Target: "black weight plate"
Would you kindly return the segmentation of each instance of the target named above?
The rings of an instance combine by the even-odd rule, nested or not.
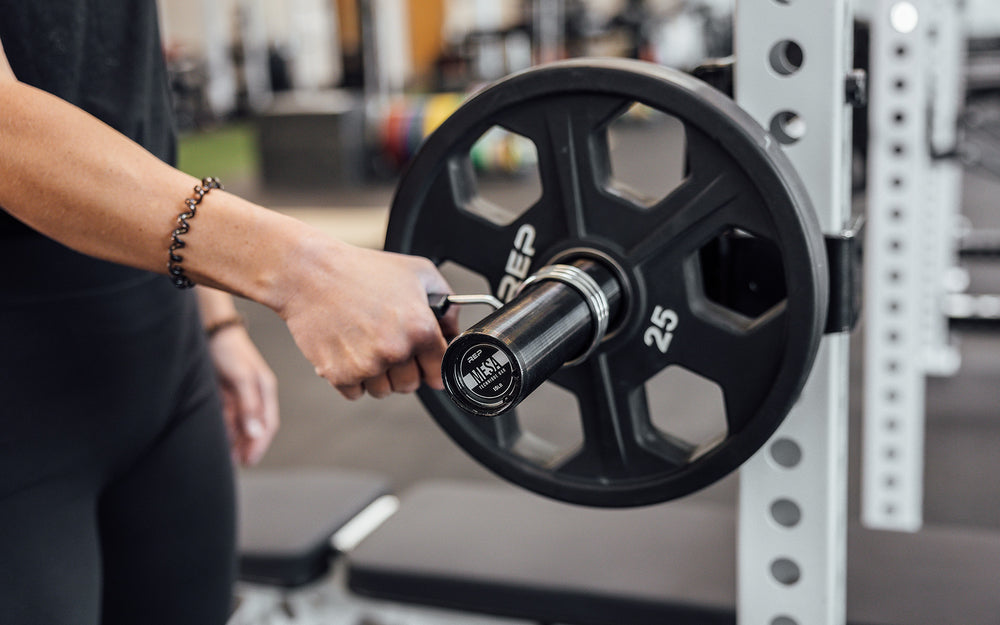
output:
[[[422,388],[418,395],[437,422],[466,451],[497,474],[540,494],[579,504],[614,507],[650,504],[686,495],[731,473],[766,442],[796,401],[811,368],[822,333],[828,293],[823,239],[803,186],[776,142],[732,100],[690,76],[652,64],[620,59],[580,59],[531,69],[508,77],[473,96],[429,137],[400,180],[391,210],[385,249],[428,257],[438,263],[450,261],[485,276],[496,294],[507,270],[508,257],[523,225],[534,228],[532,271],[566,250],[584,247],[614,261],[621,269],[630,300],[616,330],[585,363],[560,370],[551,380],[577,396],[583,441],[579,450],[556,463],[536,459],[514,413],[491,419],[465,413],[444,393]],[[606,125],[636,101],[677,118],[685,126],[687,171],[683,184],[651,207],[641,207],[605,183],[610,175]],[[726,232],[769,240],[779,252],[785,299],[754,320],[719,305],[705,295],[699,249]],[[509,224],[489,219],[467,208],[480,203],[468,153],[476,139],[496,125],[532,139],[537,150],[542,192],[538,201]],[[652,426],[644,384],[670,365],[682,367],[717,383],[724,396],[727,428],[717,445],[702,448]],[[667,349],[661,352],[656,336],[647,337],[655,316],[673,331]]]

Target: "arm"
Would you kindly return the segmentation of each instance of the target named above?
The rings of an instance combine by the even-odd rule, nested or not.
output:
[[[217,189],[206,196],[185,238],[184,268],[194,282],[244,296],[274,309],[287,323],[295,341],[320,374],[349,398],[412,390],[422,381],[442,389],[439,366],[446,345],[443,334],[455,332],[455,317],[444,320],[444,332],[427,306],[426,292],[449,290],[433,264],[424,259],[357,248],[324,236],[304,224]],[[165,274],[169,236],[197,180],[167,165],[92,116],[58,98],[17,81],[4,56],[0,64],[0,206],[31,227],[82,253]]]

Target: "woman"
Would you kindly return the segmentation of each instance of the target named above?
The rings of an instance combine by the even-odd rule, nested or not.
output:
[[[298,346],[322,376],[348,398],[413,391],[422,383],[441,389],[440,361],[456,320],[451,316],[440,325],[427,306],[427,292],[447,292],[447,284],[428,260],[352,247],[173,169],[174,137],[154,0],[0,0],[0,208],[0,257],[5,275],[0,282],[0,613],[7,624],[222,623],[226,620],[234,569],[233,488],[225,425],[219,416],[223,403],[234,454],[241,462],[254,463],[266,448],[279,420],[272,374],[236,319],[230,292],[267,305],[284,318]]]

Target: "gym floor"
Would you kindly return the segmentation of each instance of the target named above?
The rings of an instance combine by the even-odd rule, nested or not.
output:
[[[350,403],[314,374],[308,362],[300,355],[282,321],[272,312],[251,302],[240,302],[254,338],[279,378],[283,428],[259,468],[335,467],[373,470],[389,477],[397,493],[427,478],[454,478],[489,481],[499,480],[466,456],[437,427],[415,396],[394,396],[383,400],[365,399]],[[1000,440],[1000,357],[1000,331],[981,330],[958,334],[963,361],[960,373],[954,377],[928,380],[925,516],[926,524],[958,524],[1000,530]],[[228,188],[274,209],[288,212],[355,244],[380,247],[393,190],[391,184],[362,188],[286,193],[262,187],[251,178],[231,181]],[[968,172],[964,192],[964,214],[976,228],[1000,228],[1000,218],[993,205],[1000,192],[1000,180]],[[857,519],[863,348],[859,331],[854,332],[851,395],[851,476],[850,503],[853,517]],[[972,281],[970,292],[1000,293],[1000,266],[986,260],[969,265]],[[639,170],[659,162],[653,141],[638,141],[623,152],[622,170]],[[737,478],[731,476],[692,497],[735,504]],[[496,185],[498,192],[519,198],[530,192],[521,181],[513,180]],[[479,286],[455,277],[452,286],[458,292],[472,292]],[[685,401],[711,401],[711,397],[685,397]]]

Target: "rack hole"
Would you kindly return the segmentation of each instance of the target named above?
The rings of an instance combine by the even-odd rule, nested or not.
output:
[[[793,501],[789,499],[781,498],[772,503],[770,511],[773,519],[780,525],[787,528],[791,528],[796,526],[800,523],[802,516],[801,508]]]
[[[787,438],[782,438],[775,441],[771,446],[770,450],[773,460],[779,465],[785,468],[794,468],[802,461],[802,451],[800,446],[794,440]]]
[[[795,112],[786,110],[779,112],[773,116],[770,122],[770,131],[780,143],[787,145],[794,144],[803,138],[806,133],[806,124],[803,118]]]
[[[801,571],[797,563],[788,558],[779,558],[772,562],[770,569],[772,575],[775,580],[784,585],[789,586],[798,582],[801,578]]]
[[[792,40],[782,40],[772,46],[769,53],[769,61],[772,69],[779,74],[785,76],[793,74],[801,68],[804,62],[804,53],[801,46],[796,42]]]

